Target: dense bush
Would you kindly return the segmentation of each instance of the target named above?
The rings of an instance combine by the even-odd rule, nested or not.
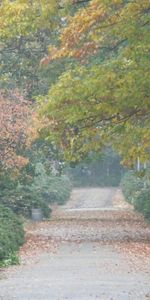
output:
[[[128,171],[124,176],[121,181],[121,184],[122,190],[125,196],[126,200],[130,203],[132,203],[134,199],[136,193],[142,189],[144,184],[143,179],[139,177],[136,176],[134,171]]]
[[[68,199],[70,195],[71,189],[71,183],[69,179],[66,175],[61,175],[57,174],[57,175],[52,174],[48,175],[44,167],[41,163],[38,163],[36,169],[36,175],[33,182],[32,187],[33,190],[40,195],[41,195],[42,200],[43,198],[47,203],[51,204],[55,202],[59,204],[60,205],[64,204]]]
[[[149,174],[148,176],[140,177],[135,173],[132,171],[126,173],[121,182],[121,187],[126,199],[128,202],[133,204],[135,209],[143,214],[146,218],[150,219],[150,187]]]
[[[49,217],[51,211],[46,202],[44,201],[43,200],[40,194],[34,190],[29,186],[18,185],[15,190],[13,190],[8,193],[8,192],[1,198],[0,202],[7,207],[11,208],[16,214],[19,214],[29,218],[31,217],[31,212],[32,208],[41,208],[44,217]]]
[[[71,185],[70,181],[68,177],[64,175],[59,176],[57,175],[47,174],[42,164],[38,162],[35,174],[32,179],[32,181],[29,185],[25,182],[19,183],[21,182],[16,183],[8,178],[10,177],[1,179],[0,184],[1,188],[0,195],[0,203],[7,207],[11,208],[16,214],[19,214],[29,218],[31,217],[31,212],[32,208],[41,208],[44,217],[47,218],[50,216],[51,210],[48,205],[55,202],[61,205],[65,203],[69,198],[71,190]]]
[[[133,201],[133,204],[136,210],[143,213],[145,217],[150,219],[150,188],[145,188],[145,189],[143,188],[140,192],[136,193]]]
[[[68,177],[64,175],[60,176],[51,177],[49,183],[49,188],[48,188],[46,193],[43,193],[43,196],[45,196],[46,201],[51,204],[55,202],[60,205],[62,205],[69,199],[70,195],[70,194],[72,187],[71,183]]]
[[[2,205],[0,205],[0,261],[7,259],[13,256],[14,254],[24,242],[24,232],[22,223],[18,216],[15,215],[10,209],[5,207]]]
[[[0,199],[0,203],[7,207],[11,208],[16,214],[20,214],[26,217],[30,217],[31,215],[31,209],[34,208],[41,208],[43,212],[44,217],[49,217],[50,210],[47,204],[43,200],[38,192],[33,189],[32,190],[32,186],[26,185],[17,184],[17,186],[12,186],[11,190],[7,188],[3,189],[3,192],[1,192]]]

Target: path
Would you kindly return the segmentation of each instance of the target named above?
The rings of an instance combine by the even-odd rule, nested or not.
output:
[[[121,192],[114,188],[91,189],[75,189],[69,202],[64,206],[54,211],[51,221],[27,226],[27,241],[20,252],[22,263],[20,266],[10,268],[2,274],[0,282],[0,300],[97,300],[138,300],[150,299],[150,226],[146,224],[141,216],[133,212],[131,207],[124,203]]]

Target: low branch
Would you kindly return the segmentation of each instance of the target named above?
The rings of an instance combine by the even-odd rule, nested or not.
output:
[[[90,2],[92,0],[76,0],[78,1],[74,0],[73,0],[72,5],[76,5],[83,4]],[[62,6],[57,7],[60,9],[64,9],[66,7]]]

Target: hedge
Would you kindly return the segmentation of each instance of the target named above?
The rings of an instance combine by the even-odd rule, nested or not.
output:
[[[150,219],[150,183],[149,178],[143,177],[138,177],[138,176],[135,172],[131,171],[127,172],[123,178],[122,177],[121,184],[122,190],[125,196],[125,199],[134,206],[135,210],[142,213],[146,218]]]
[[[43,172],[43,174],[40,174],[34,177],[32,184],[28,185],[22,183],[18,183],[15,185],[7,185],[7,181],[5,180],[3,186],[1,183],[0,200],[0,204],[1,204],[13,210],[13,212],[17,214],[22,215],[27,218],[31,217],[32,208],[41,208],[44,217],[49,218],[51,211],[49,205],[55,202],[62,205],[69,199],[72,187],[69,179],[66,175],[56,176],[49,176]]]
[[[51,210],[48,206],[48,204],[42,199],[40,194],[37,193],[39,192],[32,191],[29,186],[20,186],[20,188],[12,191],[10,193],[6,193],[0,200],[1,204],[12,209],[14,213],[21,215],[22,215],[25,217],[30,218],[31,216],[31,212],[32,208],[41,208],[43,213],[44,218],[48,218],[50,214]]]
[[[2,262],[2,260],[10,258],[15,252],[19,250],[19,248],[24,242],[24,234],[23,225],[19,217],[14,214],[11,210],[12,209],[7,208],[2,205],[0,205],[0,262]]]
[[[143,179],[136,176],[134,171],[128,171],[124,176],[121,181],[121,185],[123,193],[124,193],[126,200],[130,203],[132,203],[134,199],[136,193],[142,189],[143,187]]]
[[[134,198],[133,200],[133,204],[136,210],[143,213],[143,214],[146,218],[150,219],[150,188],[143,188],[140,192],[136,193]]]
[[[45,194],[45,198],[48,203],[51,204],[55,202],[56,203],[59,205],[61,205],[65,204],[68,199],[69,199],[72,188],[71,182],[70,181],[68,177],[64,175],[60,176],[52,177],[50,180],[49,188],[46,195],[46,192]]]

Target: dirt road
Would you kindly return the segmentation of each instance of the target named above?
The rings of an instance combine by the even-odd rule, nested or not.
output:
[[[138,300],[150,299],[150,226],[145,222],[141,216],[133,212],[132,208],[124,202],[121,192],[117,189],[113,188],[92,188],[88,189],[75,189],[72,194],[70,201],[64,206],[55,210],[52,217],[51,221],[27,225],[27,240],[20,252],[21,262],[20,266],[10,268],[6,271],[2,273],[0,283],[0,300],[96,300]]]

